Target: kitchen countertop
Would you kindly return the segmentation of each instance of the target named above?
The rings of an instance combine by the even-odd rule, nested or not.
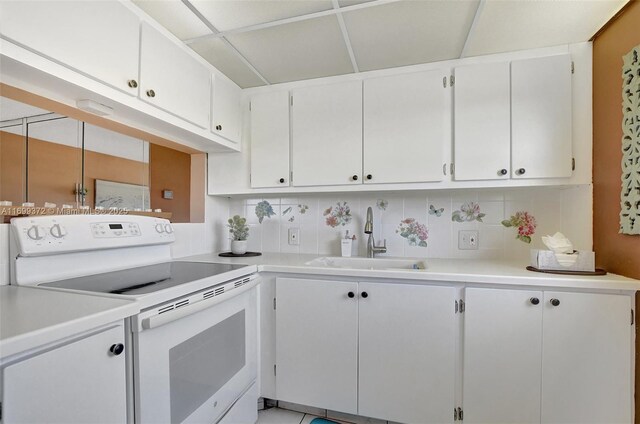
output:
[[[118,299],[29,287],[0,286],[0,359],[60,340],[124,318],[138,313],[140,309],[135,301]]]
[[[351,277],[357,277],[465,283],[518,286],[598,290],[616,290],[633,291],[640,290],[640,281],[612,274],[601,276],[574,276],[533,272],[525,269],[528,264],[524,261],[509,261],[478,259],[474,260],[464,259],[426,259],[427,268],[423,270],[399,269],[387,270],[347,268],[338,268],[306,265],[306,263],[323,255],[310,254],[265,253],[261,256],[235,258],[221,257],[216,253],[179,258],[179,260],[257,265],[259,272],[287,273]],[[425,261],[425,258],[416,258],[416,261]],[[388,258],[380,255],[379,259]],[[411,258],[395,258],[407,260]]]

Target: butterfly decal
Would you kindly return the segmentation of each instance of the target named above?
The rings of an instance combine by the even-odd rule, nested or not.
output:
[[[436,217],[440,217],[444,211],[444,208],[441,208],[437,209],[432,205],[430,205],[429,212],[430,215],[435,215]]]

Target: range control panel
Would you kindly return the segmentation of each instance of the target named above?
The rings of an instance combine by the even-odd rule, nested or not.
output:
[[[167,219],[139,216],[89,215],[54,215],[17,218],[11,219],[12,235],[22,256],[44,255],[87,250],[95,250],[158,244],[168,244],[175,240],[171,223]]]

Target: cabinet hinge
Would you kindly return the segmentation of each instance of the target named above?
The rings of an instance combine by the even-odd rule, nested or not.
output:
[[[572,171],[575,171],[576,165],[576,163],[575,158],[572,158]]]
[[[571,73],[574,74],[575,72],[575,65],[573,61],[571,63]]]
[[[274,296],[273,301],[273,309],[276,310],[276,299]]]
[[[290,99],[290,105],[293,106],[293,96],[291,96]]]
[[[290,183],[293,184],[293,171],[291,171],[290,174]]]
[[[2,419],[2,402],[0,402],[0,422]]]
[[[451,163],[450,166],[450,175],[452,176],[454,175],[455,167],[454,163]]]
[[[457,410],[458,419],[459,421],[463,421],[463,411],[461,407],[458,407]]]
[[[446,88],[447,86],[447,77],[445,77],[447,76],[443,77],[443,87]]]
[[[635,324],[634,323],[634,311],[632,308],[631,313],[631,325]]]
[[[457,421],[458,418],[457,409],[458,408],[454,407],[454,413],[453,415],[454,421]]]
[[[457,300],[453,301],[455,302],[455,313],[458,313],[459,309],[459,305]]]
[[[274,376],[277,375],[277,370],[276,365],[275,363],[273,367],[274,375]]]
[[[452,75],[450,77],[450,85],[452,88],[455,84],[455,77],[456,76]]]
[[[249,176],[250,182],[251,184],[252,179],[252,175],[250,172]]]
[[[249,111],[251,111],[251,102],[249,102]]]
[[[461,313],[465,312],[465,304],[464,300],[460,299],[459,302],[459,312]]]

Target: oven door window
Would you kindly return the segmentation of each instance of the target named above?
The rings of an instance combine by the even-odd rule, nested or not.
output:
[[[246,365],[245,356],[245,311],[242,310],[227,318],[208,329],[186,340],[169,350],[170,399],[171,413],[171,423],[181,423],[204,403],[213,396]]]

